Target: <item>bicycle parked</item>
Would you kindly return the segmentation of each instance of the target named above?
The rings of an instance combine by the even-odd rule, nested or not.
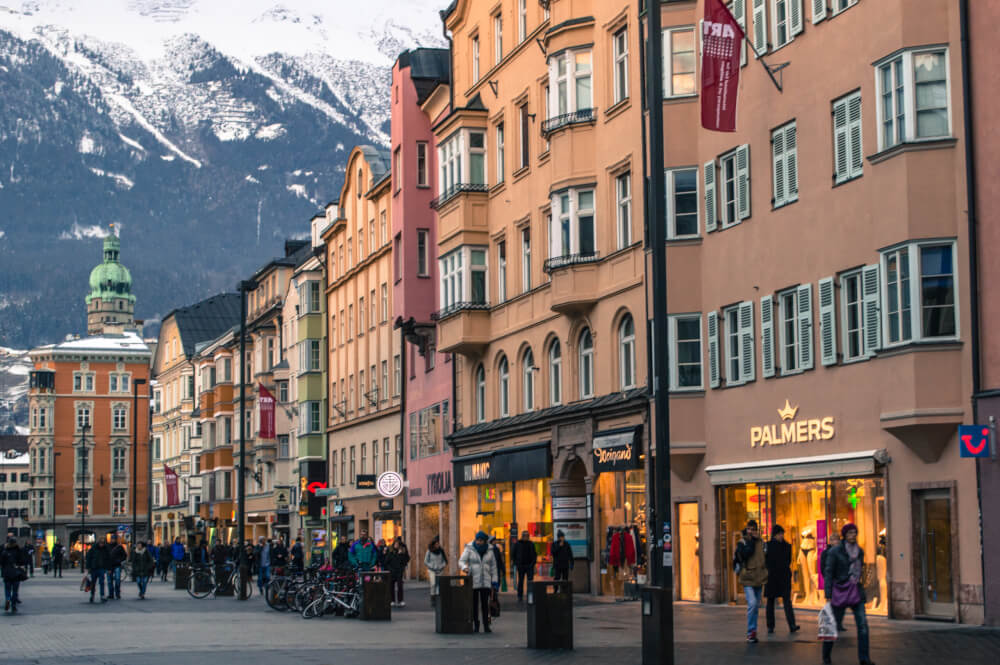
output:
[[[239,599],[242,580],[238,569],[231,560],[217,567],[224,573],[220,580],[215,565],[193,568],[188,583],[188,594],[197,599],[202,599],[212,595],[213,597],[230,589],[234,591],[234,598]],[[246,580],[246,598],[251,598],[253,586],[250,580]]]
[[[360,588],[357,571],[339,571],[328,580],[319,586],[319,594],[302,607],[301,616],[306,619],[318,617],[330,613],[335,613],[349,618],[359,616],[361,604]]]

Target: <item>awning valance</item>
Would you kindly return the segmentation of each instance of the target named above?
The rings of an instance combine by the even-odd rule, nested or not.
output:
[[[848,453],[731,464],[716,465],[705,467],[712,485],[728,485],[754,483],[768,483],[864,476],[874,474],[878,466],[889,462],[890,458],[884,449]]]

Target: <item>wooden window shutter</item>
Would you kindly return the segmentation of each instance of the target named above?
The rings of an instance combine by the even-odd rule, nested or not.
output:
[[[816,24],[825,19],[827,15],[827,11],[826,0],[811,0],[812,10],[812,23]]]
[[[740,304],[739,309],[740,353],[741,373],[740,382],[755,381],[754,325],[753,308],[753,301],[748,301]]]
[[[785,193],[787,202],[797,201],[798,197],[797,154],[797,136],[796,125],[794,122],[785,127],[785,139],[784,143],[785,155],[785,172],[786,178]]]
[[[750,184],[749,186],[750,172],[750,160],[749,153],[750,151],[748,143],[738,147],[736,151],[736,183],[737,205],[737,219],[742,220],[750,217],[751,211]]]
[[[834,183],[840,183],[849,178],[848,131],[848,99],[843,99],[835,102],[833,112],[834,154]]]
[[[773,300],[773,296],[768,295],[761,298],[761,339],[762,361],[762,375],[765,379],[775,376],[774,347]]]
[[[773,185],[773,194],[772,205],[779,206],[784,204],[786,199],[785,182],[786,182],[784,152],[784,129],[777,129],[772,134]]]
[[[716,183],[716,168],[714,159],[704,164],[703,170],[704,190],[705,225],[706,233],[717,230]]]
[[[847,101],[848,143],[850,150],[849,169],[850,177],[856,177],[863,174],[862,114],[861,97],[860,92],[851,96]]]
[[[760,57],[767,53],[767,36],[766,5],[766,0],[753,0],[752,10],[753,26],[753,30],[752,34],[755,57]]]
[[[803,13],[803,0],[787,0],[787,11],[789,16],[790,34],[792,36],[802,33],[804,28]]]
[[[804,371],[814,368],[812,292],[812,283],[801,285],[797,288],[797,320],[799,332],[799,369]]]
[[[709,372],[710,386],[717,389],[720,385],[720,369],[719,346],[718,312],[712,311],[707,314],[707,329],[709,357]]]
[[[830,277],[819,280],[818,285],[820,328],[821,361],[824,366],[835,365],[837,361],[836,342],[836,320],[834,279]]]
[[[874,356],[881,345],[880,269],[878,263],[863,267],[862,273],[863,307],[864,345],[866,355],[870,357]]]

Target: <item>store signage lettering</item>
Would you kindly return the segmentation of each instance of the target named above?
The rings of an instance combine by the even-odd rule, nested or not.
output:
[[[622,470],[639,468],[636,444],[640,437],[638,429],[634,428],[627,431],[603,434],[596,436],[593,442],[594,468],[597,472]]]
[[[428,495],[433,495],[449,493],[452,489],[451,482],[451,471],[444,471],[426,475],[426,488]]]
[[[787,398],[784,407],[777,409],[782,422],[777,424],[750,427],[750,441],[751,447],[775,446],[793,443],[804,443],[815,441],[832,439],[835,434],[835,422],[832,416],[810,419],[795,419],[799,406],[792,407]]]
[[[491,461],[486,461],[478,463],[469,464],[464,467],[464,478],[465,482],[475,482],[490,479]]]

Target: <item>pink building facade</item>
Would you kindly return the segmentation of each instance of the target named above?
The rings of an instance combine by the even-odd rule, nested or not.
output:
[[[451,431],[452,409],[452,356],[437,352],[436,329],[431,315],[438,309],[437,217],[430,204],[436,190],[436,144],[425,104],[440,86],[448,86],[450,62],[448,51],[441,49],[416,49],[402,53],[394,64],[392,75],[391,134],[393,181],[392,203],[393,275],[393,318],[405,341],[399,379],[402,383],[403,403],[401,428],[407,481],[405,530],[413,558],[411,573],[423,578],[422,554],[433,537],[439,536],[447,551],[454,552],[449,534],[452,493],[451,453],[443,437]]]

